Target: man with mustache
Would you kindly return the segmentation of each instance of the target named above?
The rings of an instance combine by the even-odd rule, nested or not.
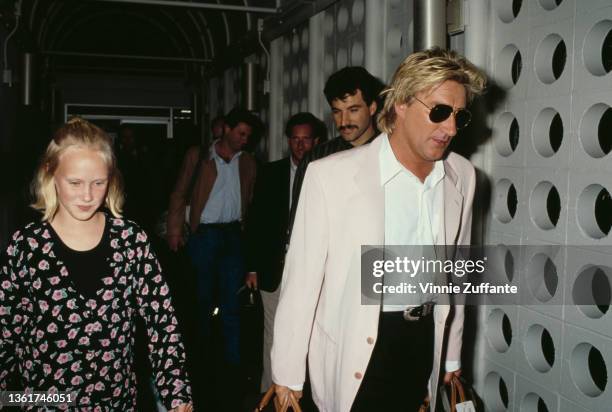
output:
[[[320,144],[304,156],[297,169],[294,180],[292,194],[291,210],[289,219],[288,238],[290,238],[302,184],[309,163],[335,153],[363,145],[372,141],[378,133],[375,123],[375,115],[379,108],[377,98],[385,85],[372,75],[364,67],[356,66],[354,67],[346,67],[332,74],[327,81],[324,88],[324,94],[331,108],[334,121],[340,135],[324,144]]]

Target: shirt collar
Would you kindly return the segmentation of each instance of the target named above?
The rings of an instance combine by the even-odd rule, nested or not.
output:
[[[212,150],[210,150],[210,159],[217,160],[215,161],[226,163],[224,159],[217,153],[216,146],[217,142],[221,139],[216,139],[216,140],[212,142]],[[241,155],[242,151],[238,151],[240,152],[235,153],[233,157],[231,158],[230,163],[234,161],[235,159]]]
[[[297,164],[295,164],[293,159],[292,156],[289,156],[290,162],[290,167],[292,172],[295,172],[297,169]]]
[[[382,140],[379,156],[380,166],[380,179],[381,185],[384,185],[399,173],[403,171],[407,172],[411,177],[417,178],[397,160],[390,145],[388,134],[384,133],[379,137],[384,140]],[[435,162],[432,170],[425,180],[424,184],[425,189],[436,186],[444,177],[445,173],[442,159]]]

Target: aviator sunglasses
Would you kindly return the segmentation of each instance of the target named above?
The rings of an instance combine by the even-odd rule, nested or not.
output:
[[[462,129],[466,127],[470,122],[471,118],[471,113],[466,109],[458,109],[455,112],[451,106],[444,104],[438,104],[433,107],[429,106],[419,99],[414,96],[412,97],[430,110],[429,119],[434,123],[440,123],[444,121],[449,118],[451,114],[454,114],[456,127],[458,129]]]

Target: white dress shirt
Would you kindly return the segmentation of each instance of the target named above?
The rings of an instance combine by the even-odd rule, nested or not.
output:
[[[383,134],[380,152],[380,176],[385,195],[385,245],[435,245],[442,219],[444,196],[442,181],[445,175],[443,162],[440,160],[435,162],[432,170],[423,182],[407,169],[396,159],[387,136]],[[419,306],[432,298],[417,293],[413,295],[403,295],[401,300],[407,304],[398,305],[384,304],[383,296],[383,312],[403,311],[410,306]]]
[[[239,159],[241,152],[236,153],[228,163],[220,157],[216,150],[216,145],[217,141],[214,141],[210,153],[210,158],[215,161],[217,176],[210,194],[200,218],[200,223],[227,223],[240,220],[241,216],[241,200],[239,168]]]
[[[290,155],[290,177],[289,198],[289,209],[290,211],[292,206],[293,192],[293,188],[295,176],[297,168],[297,166],[294,162],[292,157]]]

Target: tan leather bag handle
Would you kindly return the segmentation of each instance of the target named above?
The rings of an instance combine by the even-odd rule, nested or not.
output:
[[[276,412],[287,412],[290,407],[295,412],[302,412],[298,401],[295,397],[292,392],[289,392],[289,402],[285,405],[281,405],[280,401],[276,395],[275,397],[275,385],[272,385],[267,391],[256,408],[254,412],[262,412],[273,398],[274,406]]]

